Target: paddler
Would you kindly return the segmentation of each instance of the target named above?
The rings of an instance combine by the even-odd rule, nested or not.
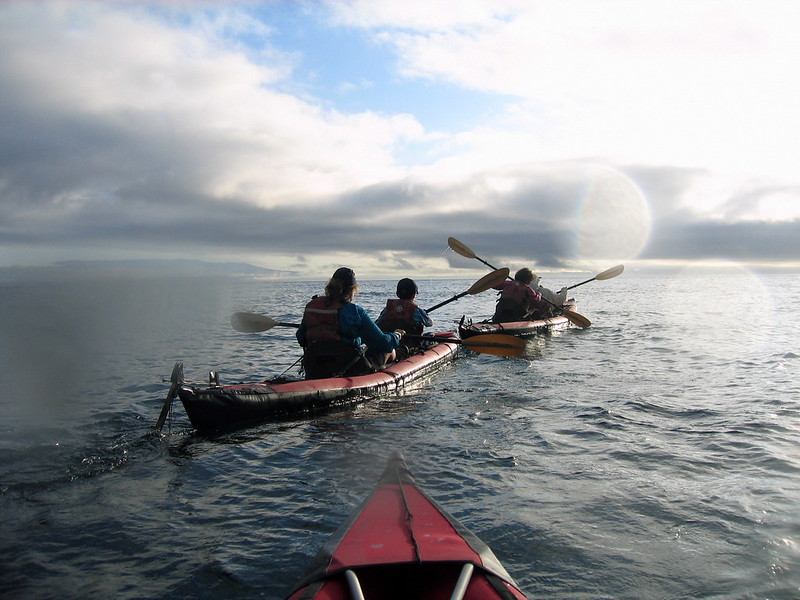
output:
[[[513,280],[506,280],[493,288],[501,291],[498,299],[496,309],[491,321],[498,323],[522,321],[538,317],[550,315],[550,306],[531,285],[535,278],[537,287],[540,279],[528,268],[522,268],[515,273]]]
[[[325,288],[325,296],[316,296],[306,305],[302,321],[295,336],[304,350],[303,365],[307,380],[335,376],[365,374],[379,369],[395,358],[395,352],[405,332],[399,329],[391,332],[383,332],[372,320],[363,308],[352,303],[359,289],[354,270],[343,266],[335,271]]]
[[[563,306],[566,301],[567,291],[567,287],[563,287],[559,292],[554,292],[548,288],[543,287],[540,282],[540,277],[534,274],[530,284],[533,290],[540,294],[546,302],[547,301],[558,306]],[[550,306],[549,307],[548,315],[552,313],[554,307]]]
[[[389,332],[398,329],[417,335],[421,335],[425,327],[433,326],[433,322],[424,310],[417,305],[415,301],[418,294],[418,287],[415,281],[409,278],[404,278],[398,281],[396,289],[396,299],[388,299],[385,307],[375,322],[383,332]]]

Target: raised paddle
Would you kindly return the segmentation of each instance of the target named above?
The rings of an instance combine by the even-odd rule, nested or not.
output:
[[[446,338],[433,336],[407,335],[403,337],[434,342],[444,342],[462,344],[471,349],[479,352],[501,356],[520,356],[524,351],[526,342],[512,336],[501,334],[484,334],[471,337],[466,340],[455,338]],[[291,327],[298,328],[299,324],[279,322],[266,316],[252,313],[238,312],[232,316],[231,323],[235,330],[245,333],[253,333],[266,331],[277,326]]]
[[[618,265],[608,269],[598,274],[594,277],[585,281],[570,286],[564,289],[569,290],[585,284],[595,280],[605,280],[610,279],[616,277],[622,273],[624,269],[624,265]]]
[[[542,297],[545,301],[558,311],[566,318],[575,325],[581,328],[585,328],[591,326],[591,321],[587,318],[571,310],[566,310],[546,298]],[[493,270],[497,268],[479,257],[468,247],[454,237],[448,237],[448,245],[457,253],[468,258],[473,258],[478,260]]]
[[[456,295],[451,298],[440,303],[426,310],[427,313],[437,309],[466,295],[474,295],[488,290],[503,282],[509,275],[509,268],[500,268],[488,274],[477,281],[466,291]]]

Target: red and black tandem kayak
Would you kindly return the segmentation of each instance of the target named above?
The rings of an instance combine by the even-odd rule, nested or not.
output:
[[[571,327],[571,321],[561,314],[550,318],[528,321],[497,323],[488,321],[474,322],[468,318],[462,317],[458,330],[461,338],[466,339],[477,335],[490,334],[504,334],[519,337],[532,337]],[[575,310],[575,304],[570,301],[564,306],[569,310]]]
[[[192,424],[197,430],[213,430],[234,427],[250,423],[274,421],[300,417],[335,408],[353,405],[400,390],[407,384],[437,370],[456,356],[460,345],[452,342],[436,343],[420,352],[374,373],[360,376],[288,381],[269,381],[228,385],[212,384],[200,387],[184,384],[178,388],[177,393]],[[454,337],[452,331],[434,335],[445,339]]]
[[[466,528],[418,487],[402,456],[397,453],[390,458],[376,489],[323,546],[286,600],[350,600],[360,598],[390,600],[489,600],[493,599],[522,600],[526,598],[488,546]]]

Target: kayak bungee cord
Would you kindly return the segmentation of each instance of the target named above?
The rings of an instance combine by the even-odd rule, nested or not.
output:
[[[399,467],[396,466],[395,473],[405,512],[410,540],[413,546],[416,559],[417,567],[421,568],[423,563],[418,543],[414,535],[413,520],[413,515],[410,509],[404,487]],[[417,577],[416,580],[418,588],[417,593],[417,597],[421,597],[422,587],[421,577]]]
[[[394,472],[396,477],[404,508],[408,525],[410,539],[414,549],[417,564],[422,565],[422,560],[418,544],[414,536],[413,523],[413,515],[409,507],[403,483],[400,472],[400,468],[396,467]]]

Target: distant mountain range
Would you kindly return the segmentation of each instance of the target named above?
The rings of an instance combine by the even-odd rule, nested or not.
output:
[[[235,263],[231,262],[219,263],[187,259],[151,259],[149,260],[113,260],[81,261],[77,260],[63,261],[46,266],[24,267],[10,267],[0,268],[0,281],[25,281],[111,277],[226,277],[279,278],[294,278],[300,275],[295,271],[268,269],[245,263]]]

